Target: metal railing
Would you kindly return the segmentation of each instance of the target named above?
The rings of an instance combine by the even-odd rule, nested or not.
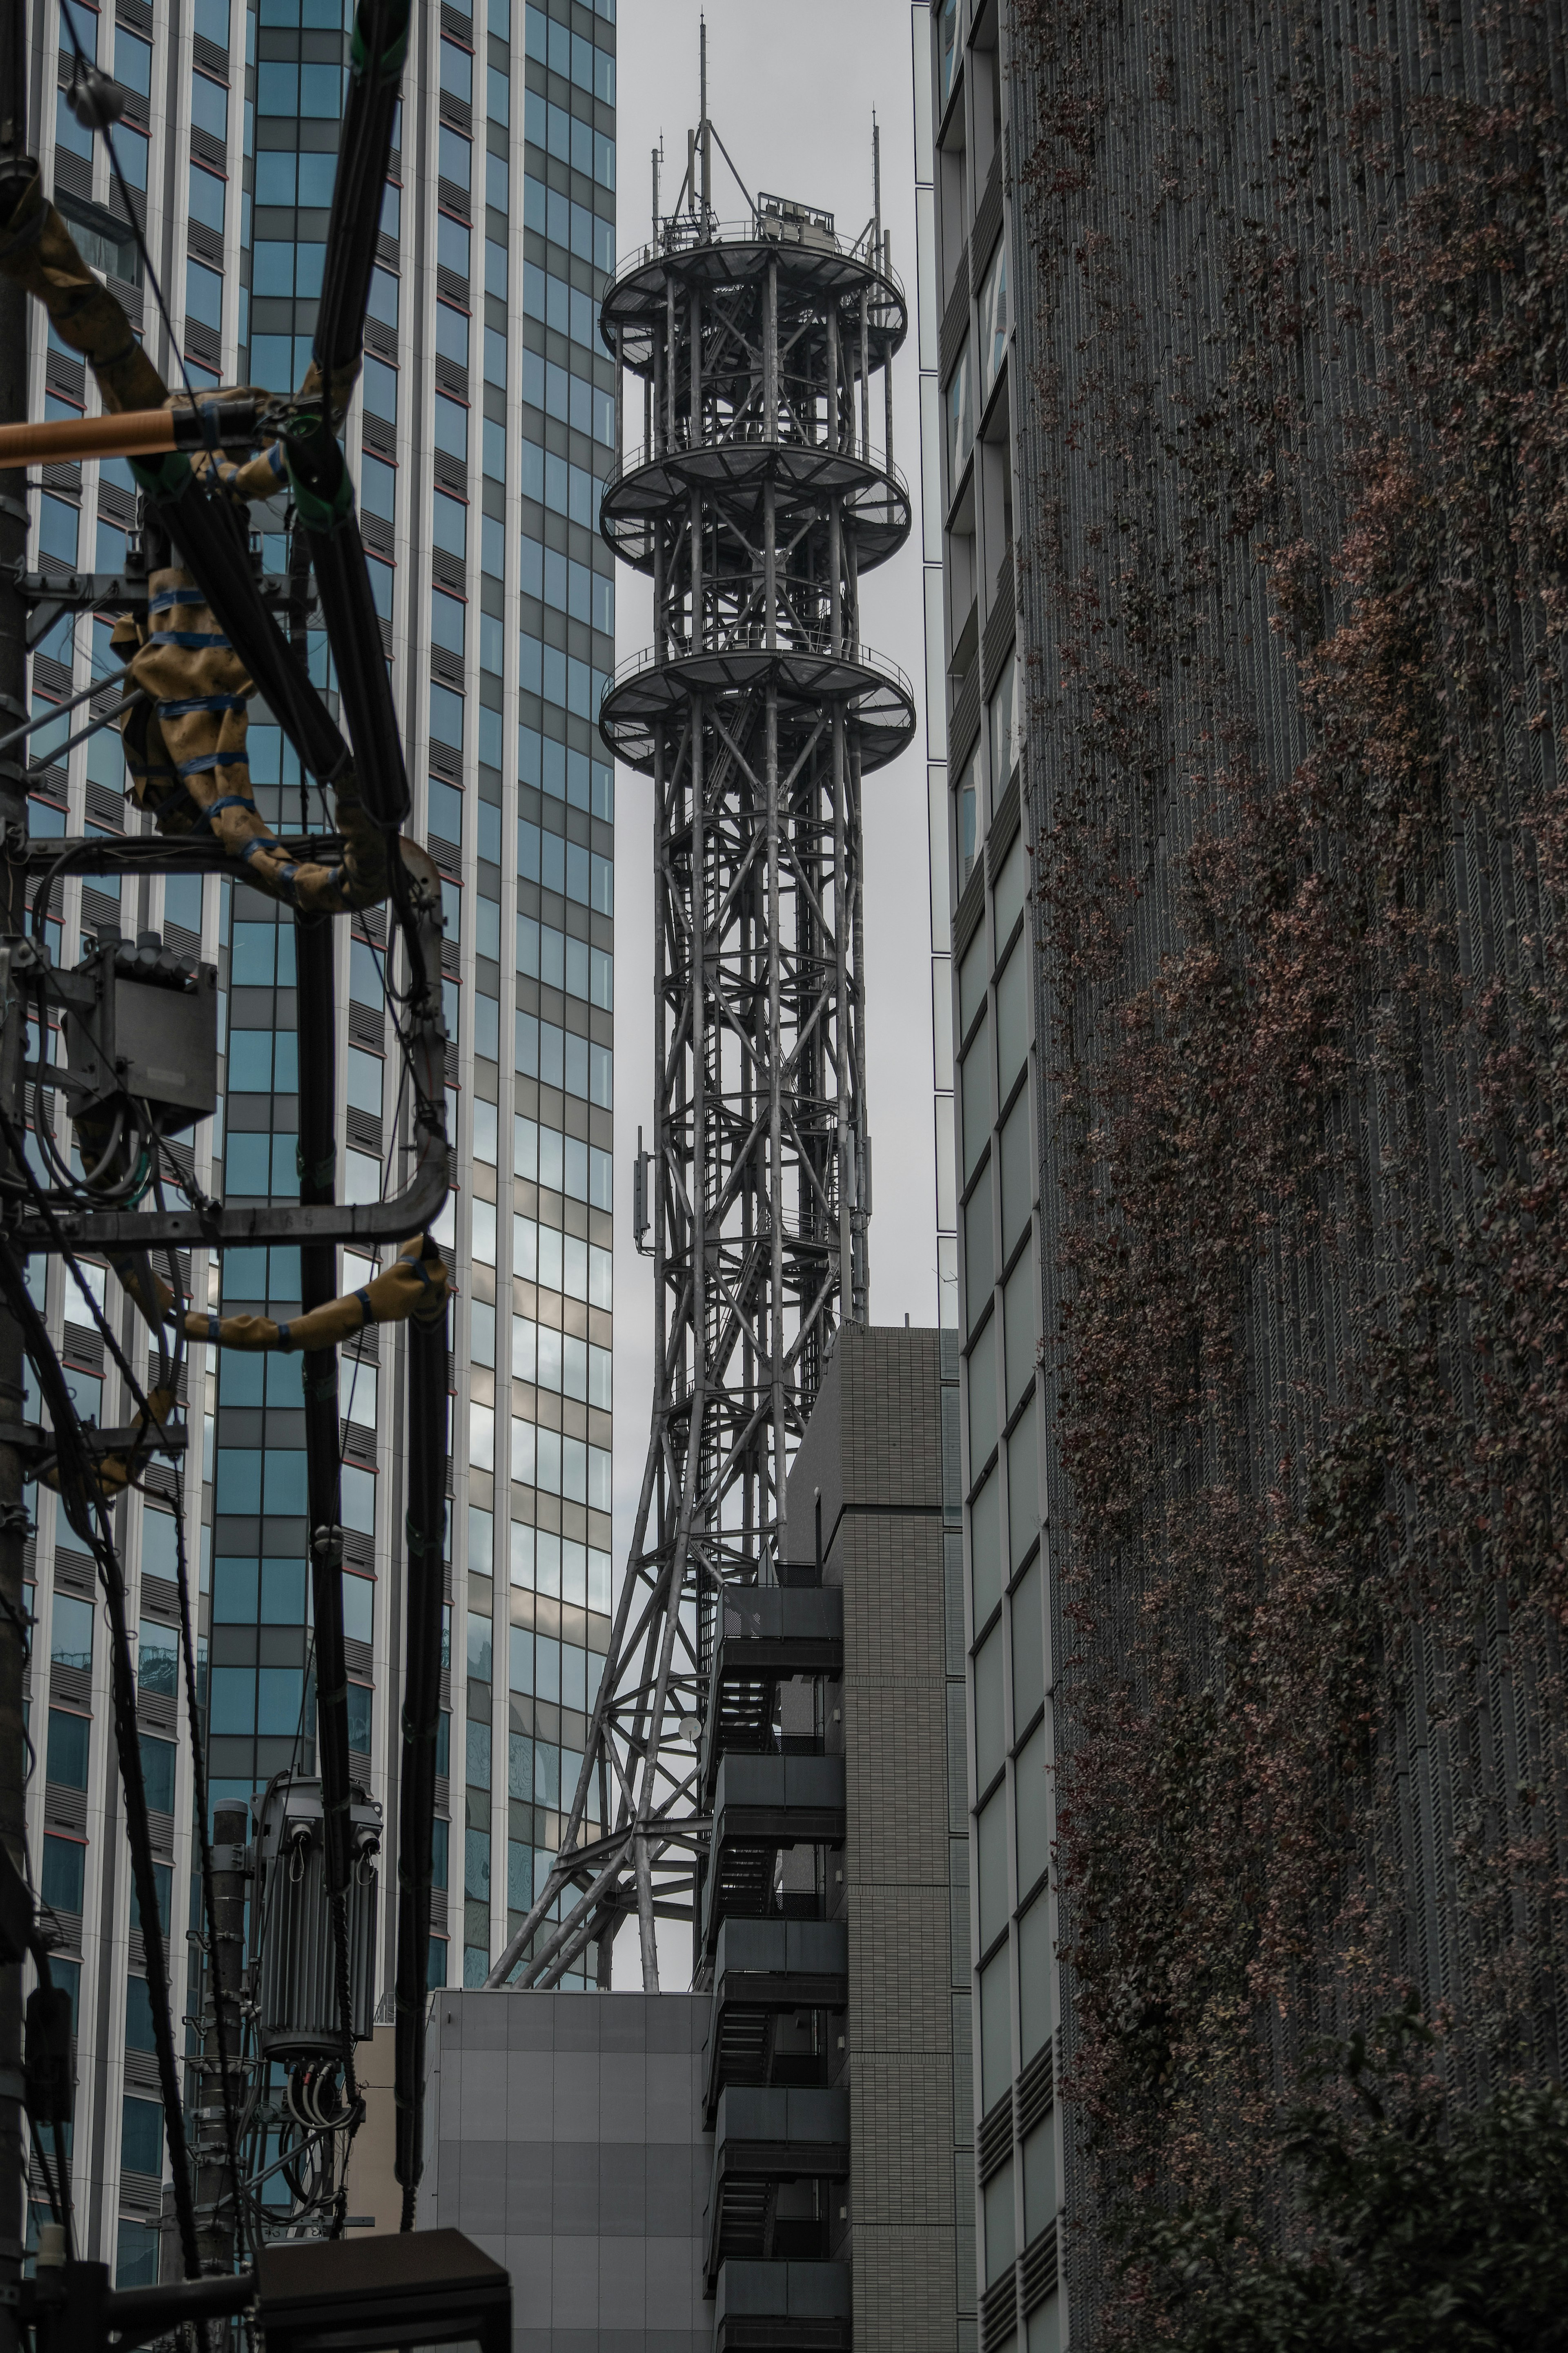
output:
[[[720,640],[699,648],[684,647],[661,658],[656,647],[646,647],[616,665],[603,701],[606,706],[620,688],[652,671],[676,669],[689,660],[740,652],[815,655],[837,659],[894,689],[914,708],[915,699],[910,679],[895,660],[863,644],[833,646],[831,629],[795,629],[769,648],[765,626],[752,622],[726,632]]]

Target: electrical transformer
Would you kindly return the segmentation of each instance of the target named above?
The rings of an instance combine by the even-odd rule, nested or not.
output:
[[[217,974],[214,965],[186,962],[153,931],[142,931],[133,945],[111,924],[100,924],[96,944],[72,974],[58,976],[55,991],[64,1000],[63,1018],[73,1116],[91,1127],[104,1127],[113,1114],[136,1102],[159,1134],[175,1136],[213,1113],[216,1103]]]
[[[333,2057],[342,2050],[333,1933],[328,1897],[321,1785],[319,1779],[282,1778],[251,1800],[256,1830],[251,1854],[251,1978],[261,2053],[284,2063]],[[378,1871],[382,1828],[381,1808],[356,1787],[350,1813],[353,1864],[346,1905],[353,2030],[356,2041],[369,2037],[374,2024]]]

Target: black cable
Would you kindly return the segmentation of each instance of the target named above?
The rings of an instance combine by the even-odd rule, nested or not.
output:
[[[37,1184],[21,1151],[14,1124],[0,1106],[0,1124],[10,1149],[23,1169],[58,1250],[87,1303],[102,1338],[143,1417],[143,1427],[154,1443],[163,1427],[153,1415],[152,1406],[93,1293],[85,1281],[79,1260],[67,1240],[47,1195]],[[177,1459],[169,1449],[174,1463],[176,1493],[176,1541],[182,1605],[182,1630],[186,1660],[188,1702],[190,1705],[196,1768],[201,1778],[202,1810],[199,1818],[204,1862],[204,1898],[208,1911],[209,1926],[216,1936],[216,1907],[213,1901],[210,1848],[205,1814],[205,1755],[201,1746],[196,1713],[189,1622],[188,1566],[185,1557],[183,1500]],[[72,1525],[83,1535],[99,1564],[110,1599],[111,1630],[114,1625],[114,1602],[101,1554],[87,1528],[78,1521],[67,1498],[64,1455],[68,1450],[60,1446],[61,1429],[58,1409],[52,1409],[56,1428],[57,1450],[60,1457],[61,1495]],[[147,1926],[147,1900],[141,1885],[136,1844],[132,1837],[133,1873],[138,1876],[138,1904],[142,1915],[144,1947],[147,1953],[150,1998],[157,1990],[153,1967],[153,1939],[158,1938],[158,1968],[163,1972],[161,1929],[156,1920],[154,1887],[153,1929],[150,1936]],[[160,2025],[166,2031],[169,2045],[168,2080],[174,2082],[172,2007],[165,1972],[163,1985],[164,2001],[162,2014],[155,2001],[152,2003],[161,2075],[165,2073]],[[121,1750],[121,1777],[126,1785],[128,1837],[133,1810],[131,1783],[126,1774],[124,1746],[121,1740],[121,1660],[117,1651],[115,1658],[116,1739]],[[124,1651],[124,1674],[130,1679],[128,1633],[123,1622],[123,1583],[106,1524],[102,1532],[120,1591],[120,1640]],[[147,1862],[151,1866],[150,1836],[145,1824],[145,1797],[141,1777],[139,1736],[134,1727],[134,1702],[132,1683],[131,1704],[135,1765],[136,1797],[140,1798]],[[100,1515],[106,1522],[101,1495],[89,1464],[87,1491]],[[33,1314],[42,1329],[42,1320],[26,1288],[25,1276],[21,1285]],[[188,2263],[195,2260],[193,2207],[192,2244],[182,2248]],[[79,1442],[79,1428],[71,1407],[69,1411],[73,1438]],[[56,1371],[59,1368],[45,1330],[44,1339]],[[228,2110],[228,2080],[226,2067],[223,2078],[226,2105]],[[16,1262],[7,1244],[4,1254],[9,1266],[14,1269]],[[183,2108],[180,2113],[179,2145],[184,2147]],[[44,1384],[44,1370],[34,1358],[41,1388]],[[168,2108],[169,2081],[164,2082],[164,2106]],[[172,1271],[178,1275],[177,1259],[171,1253]],[[177,2139],[172,2126],[170,2135],[172,2154]],[[176,2173],[176,2206],[179,2201],[179,2177]],[[185,2185],[187,2203],[189,2200],[189,2182]],[[223,2058],[220,2034],[220,2065]]]
[[[40,1185],[26,1159],[15,1124],[0,1104],[0,1131],[18,1166],[24,1169],[26,1185],[41,1215],[49,1227],[58,1254],[75,1280],[100,1336],[127,1385],[138,1409],[146,1416],[146,1427],[155,1433],[160,1427],[136,1374],[97,1298],[82,1275],[80,1262],[60,1227],[50,1197]]]
[[[234,2103],[217,1950],[218,1925],[208,1802],[208,1780],[198,1704],[185,1522],[184,1486],[181,1465],[174,1463],[174,1523],[177,1582],[181,1616],[181,1638],[187,1712],[191,1732],[203,1900],[207,1924],[221,2096],[229,2163],[237,2255],[243,2262],[245,2244],[240,2200],[238,2126]],[[177,1252],[170,1250],[168,1259],[174,1299],[176,1347],[171,1377],[176,1388],[183,1354],[184,1315]],[[154,1176],[155,1194],[160,1210],[164,1207],[161,1177]]]
[[[353,2059],[353,2008],[347,1905],[353,1873],[346,1672],[342,1627],[342,1490],[337,1347],[332,1344],[305,1351],[301,1366],[305,1424],[311,1584],[317,1672],[318,1773],[321,1781],[325,1862],[345,2101],[352,2109],[359,2102]],[[328,923],[320,918],[295,923],[300,994],[312,1008],[312,1018],[300,1026],[299,1080],[299,1182],[301,1205],[330,1203],[335,1195],[333,1002],[333,942]],[[308,1242],[301,1247],[301,1306],[305,1315],[335,1299],[338,1290],[336,1246]]]
[[[70,736],[40,763],[27,765],[24,770],[24,782],[29,786],[36,779],[43,776],[67,754],[111,724],[117,724],[127,709],[148,698],[148,689],[139,688],[118,704]],[[85,700],[96,689],[89,689],[78,701]]]
[[[121,168],[107,120],[95,124],[104,141],[112,171],[154,301],[174,353],[193,411],[200,417],[204,413],[190,376],[156,273],[129,186]],[[100,79],[96,66],[87,58],[75,22],[74,10],[67,5],[58,11],[67,23],[76,60],[76,77],[89,92]]]
[[[0,1290],[18,1324],[54,1426],[62,1505],[70,1525],[96,1562],[110,1621],[113,1721],[144,1957],[182,2253],[187,2278],[199,2276],[200,2267],[189,2161],[173,2032],[171,1990],[160,1915],[140,1746],[122,1576],[101,1493],[60,1362],[8,1239],[0,1240]]]

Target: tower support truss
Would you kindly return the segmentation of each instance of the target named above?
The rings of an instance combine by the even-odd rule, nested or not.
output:
[[[656,1289],[655,1398],[635,1534],[578,1789],[553,1870],[489,1981],[549,1985],[595,1936],[603,1978],[619,1918],[637,1913],[645,1987],[658,1988],[655,1917],[700,1914],[708,1833],[700,1794],[697,1749],[707,1712],[716,1598],[726,1584],[777,1581],[785,1549],[785,1476],[841,1320],[867,1320],[870,1182],[861,970],[861,785],[911,741],[916,716],[909,681],[861,641],[859,578],[900,548],[910,528],[910,496],[872,423],[891,436],[890,364],[907,329],[906,307],[876,224],[853,248],[840,244],[829,216],[762,196],[743,225],[721,227],[704,201],[668,220],[619,273],[603,305],[603,334],[620,364],[621,403],[640,392],[645,438],[607,484],[600,526],[616,553],[653,581],[654,646],[618,670],[600,716],[606,744],[654,786],[656,1129],[649,1205]],[[582,1841],[594,1795],[604,1836]]]

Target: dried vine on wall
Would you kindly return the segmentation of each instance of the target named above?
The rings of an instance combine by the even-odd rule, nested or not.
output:
[[[1563,1638],[1568,1609],[1568,788],[1562,776],[1568,583],[1568,59],[1550,6],[1119,7],[1113,0],[1016,0],[1025,427],[1032,507],[1023,519],[1043,1071],[1050,1495],[1062,1629],[1060,1841],[1080,2217],[1189,2200],[1240,2202],[1290,2236],[1273,2158],[1304,2055],[1409,1987],[1454,2028],[1445,2061],[1450,2098],[1561,2073],[1568,2031]],[[1071,2260],[1109,2342],[1148,2331],[1158,2283],[1108,2269],[1091,2229]]]

